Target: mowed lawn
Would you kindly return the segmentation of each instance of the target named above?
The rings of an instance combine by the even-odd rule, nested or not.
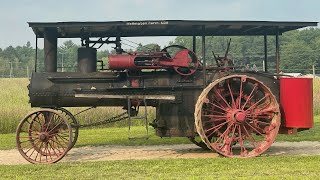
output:
[[[59,163],[51,165],[26,165],[4,166],[0,166],[1,179],[239,179],[319,179],[320,175],[320,156],[273,156],[271,157],[259,157],[247,159],[218,158],[202,159],[178,159],[156,160],[137,160],[115,161],[93,162],[69,163]]]

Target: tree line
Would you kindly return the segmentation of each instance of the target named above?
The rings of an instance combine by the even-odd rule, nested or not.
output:
[[[285,72],[298,72],[307,74],[312,72],[312,66],[316,66],[316,73],[320,74],[320,29],[316,28],[307,28],[302,30],[296,30],[284,33],[280,38],[280,69]],[[217,55],[223,56],[227,47],[229,39],[231,38],[231,43],[229,53],[229,57],[233,59],[236,66],[243,66],[248,65],[251,67],[255,66],[258,70],[262,70],[264,55],[264,36],[250,36],[216,37],[206,36],[206,59],[208,63],[215,64],[213,52]],[[28,41],[25,45],[15,47],[11,46],[1,49],[0,47],[0,76],[5,77],[25,77],[34,71],[35,55],[35,50]],[[58,49],[58,71],[75,71],[77,60],[77,50],[80,46],[70,40],[64,42]],[[267,40],[268,52],[268,68],[271,72],[275,70],[275,36],[268,36]],[[135,49],[127,49],[126,52],[139,51],[159,51],[161,48],[157,43],[143,45],[139,44]],[[177,44],[192,49],[192,37],[182,37],[178,36],[168,45]],[[107,64],[107,56],[116,52],[114,50],[99,50],[97,53],[97,59],[102,60]],[[43,70],[44,63],[44,50],[39,48],[38,51],[38,61],[37,66],[39,71]],[[196,37],[196,54],[201,61],[201,37]]]
[[[279,38],[280,48],[280,70],[284,72],[297,72],[306,74],[308,73],[312,73],[312,65],[316,67],[316,73],[320,74],[320,29],[316,28],[306,28],[308,29],[290,31],[285,33]],[[229,56],[233,59],[236,66],[244,66],[249,64],[250,67],[255,66],[260,70],[262,70],[264,57],[264,36],[234,36],[236,37],[206,37],[206,60],[214,64],[213,52],[223,57],[227,48],[228,42],[231,38],[231,43],[229,52]],[[271,72],[275,72],[276,64],[275,36],[267,36],[267,42],[268,68]],[[177,37],[172,44],[181,44],[188,48],[192,48],[192,37]],[[201,59],[201,48],[201,37],[197,37],[196,40],[197,47],[196,52]]]

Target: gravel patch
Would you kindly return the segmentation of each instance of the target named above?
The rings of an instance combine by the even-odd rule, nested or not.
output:
[[[98,147],[89,146],[71,149],[65,157],[60,161],[63,162],[95,161],[129,160],[158,159],[193,158],[215,158],[219,156],[218,154],[211,151],[206,151],[192,144],[183,144],[179,145],[174,145],[140,146],[96,146]],[[276,142],[261,156],[269,155],[273,156],[284,155],[320,155],[320,142],[302,141],[304,142]],[[0,150],[0,165],[6,165],[29,164],[19,153],[16,149],[11,150]]]

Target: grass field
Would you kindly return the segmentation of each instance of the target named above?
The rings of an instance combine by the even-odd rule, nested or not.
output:
[[[61,163],[50,165],[26,165],[0,166],[1,179],[319,179],[320,173],[320,156],[271,156],[269,157],[261,157],[245,159],[218,158],[212,159],[179,159],[157,160],[139,160],[117,161],[93,162],[69,163]]]
[[[313,100],[314,110],[313,108],[314,112],[314,115],[320,115],[320,78],[315,78],[313,81]]]

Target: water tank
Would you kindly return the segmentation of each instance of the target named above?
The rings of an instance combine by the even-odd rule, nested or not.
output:
[[[280,102],[282,117],[282,126],[289,128],[313,128],[313,78],[302,78],[284,77],[280,79]]]

